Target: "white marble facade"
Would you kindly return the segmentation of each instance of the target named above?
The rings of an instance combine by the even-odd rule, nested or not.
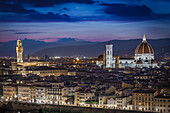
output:
[[[149,68],[150,67],[155,68],[153,67],[158,67],[158,66],[155,60],[154,59],[154,53],[153,49],[150,44],[146,41],[146,38],[144,34],[142,42],[138,45],[135,51],[135,53],[134,58],[119,58],[119,68],[131,67],[132,68],[141,68],[145,67]],[[107,44],[106,47],[106,68],[115,68],[115,57],[114,59],[112,52],[113,54],[113,45],[111,44]]]

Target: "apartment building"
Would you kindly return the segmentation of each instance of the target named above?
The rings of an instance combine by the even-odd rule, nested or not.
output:
[[[21,101],[34,102],[36,102],[36,90],[35,92],[36,87],[34,86],[18,86],[18,100]]]
[[[143,88],[142,90],[138,90],[133,92],[132,95],[132,101],[133,99],[132,103],[133,107],[134,110],[147,111],[153,111],[154,109],[154,97],[158,95],[158,91],[153,90],[149,89],[144,90]]]
[[[107,105],[109,108],[120,109],[126,109],[127,107],[127,106],[131,100],[132,98],[132,96],[121,96],[123,97],[109,98],[107,100]]]
[[[8,100],[6,101],[10,100],[14,100],[17,99],[18,94],[17,93],[17,87],[13,85],[4,85],[3,88],[3,99]]]
[[[89,89],[84,89],[86,90],[82,89],[81,91],[75,92],[74,99],[74,105],[77,106],[86,106],[90,107],[90,105],[88,104],[86,104],[86,100],[88,100],[94,97],[95,97],[95,93],[93,92]]]
[[[158,96],[154,97],[154,101],[155,109],[156,112],[166,113],[170,113],[170,96],[166,95],[156,95]]]

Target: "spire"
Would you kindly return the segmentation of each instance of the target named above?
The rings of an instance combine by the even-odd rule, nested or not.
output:
[[[143,37],[143,42],[146,41],[145,33]]]
[[[20,37],[19,35],[19,39],[20,41]]]

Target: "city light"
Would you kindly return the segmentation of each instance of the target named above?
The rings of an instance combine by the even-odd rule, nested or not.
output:
[[[113,113],[153,112],[170,113],[170,73],[170,31],[170,1],[166,0],[75,0],[1,0],[0,3],[0,77],[0,112],[30,113],[34,112],[38,113],[49,113],[53,112],[62,113],[108,113],[115,112]]]

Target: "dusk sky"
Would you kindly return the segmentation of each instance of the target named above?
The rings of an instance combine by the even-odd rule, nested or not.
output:
[[[123,40],[128,39],[137,39],[142,38],[143,34],[146,34],[146,38],[152,39],[165,38],[170,38],[170,0],[0,0],[0,42],[4,42],[18,39],[19,35],[22,39],[26,38],[49,42],[55,41],[61,38],[73,38],[85,40],[90,41],[105,41],[117,39]]]

